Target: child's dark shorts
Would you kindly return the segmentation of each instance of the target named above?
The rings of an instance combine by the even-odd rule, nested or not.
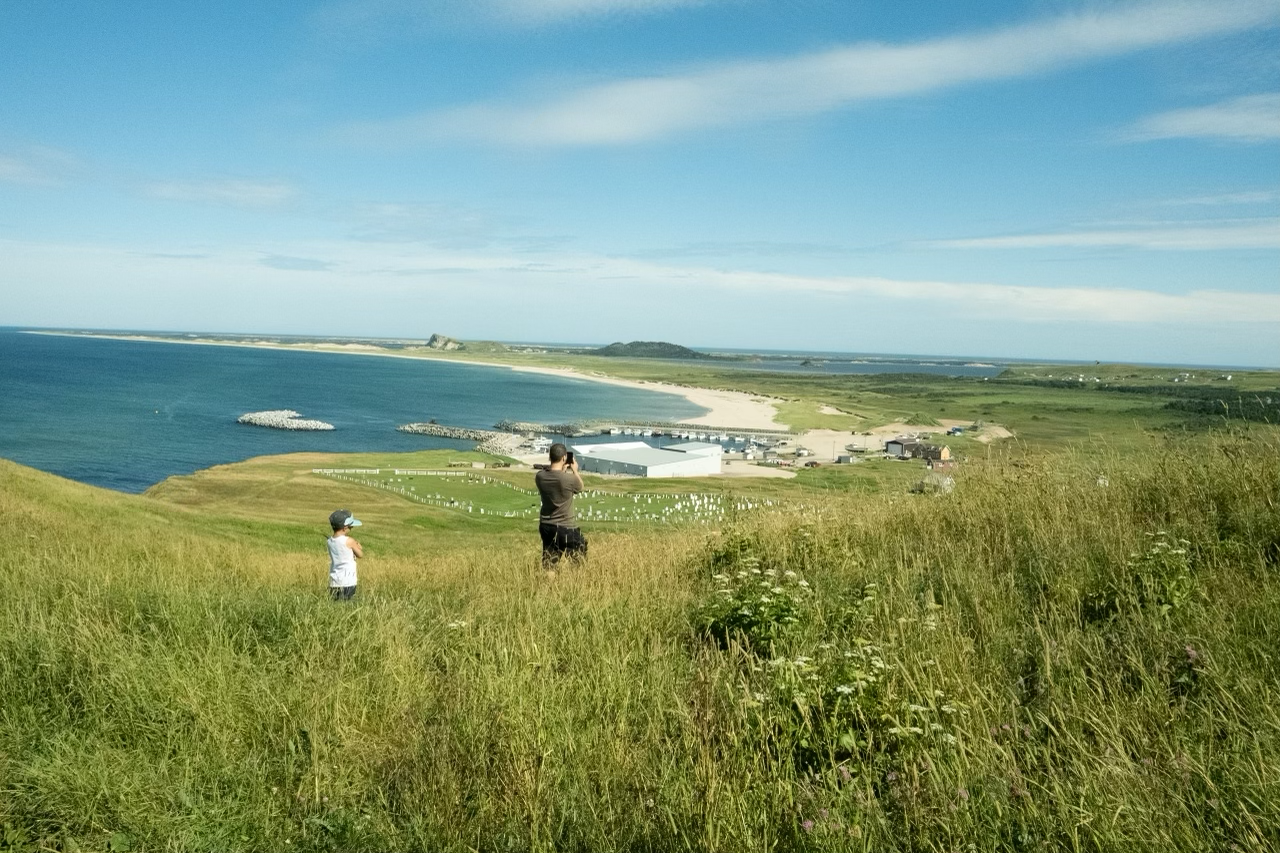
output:
[[[356,585],[342,587],[330,587],[330,595],[332,600],[337,601],[348,601],[352,599],[356,591]]]

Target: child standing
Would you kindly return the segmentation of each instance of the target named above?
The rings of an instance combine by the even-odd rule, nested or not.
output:
[[[334,534],[327,541],[330,560],[329,583],[331,598],[336,601],[346,601],[352,599],[356,591],[357,579],[357,560],[363,557],[362,549],[360,543],[348,534],[351,529],[363,524],[347,510],[342,509],[332,512],[329,519]]]

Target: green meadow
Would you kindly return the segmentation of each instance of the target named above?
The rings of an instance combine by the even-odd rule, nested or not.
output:
[[[803,471],[793,480],[589,480],[580,504],[591,551],[586,564],[540,571],[529,471],[468,467],[495,460],[475,453],[311,455],[251,459],[161,483],[143,495],[113,494],[0,461],[0,514],[10,521],[0,571],[0,851],[1265,851],[1280,848],[1280,435],[1274,426],[1169,407],[1168,379],[1139,376],[1160,393],[1055,386],[1039,367],[981,384],[913,378],[824,377],[792,396],[783,393],[796,378],[733,373],[742,388],[787,398],[815,415],[841,427],[899,413],[991,421],[1015,427],[1017,440],[967,447],[950,494],[912,494],[917,465],[881,461]],[[348,506],[364,520],[360,591],[348,605],[326,596],[325,518]],[[856,414],[817,415],[819,404]]]

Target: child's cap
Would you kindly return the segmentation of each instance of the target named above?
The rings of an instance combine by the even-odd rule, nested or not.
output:
[[[329,517],[331,527],[336,530],[345,527],[354,527],[361,526],[362,522],[357,519],[351,514],[349,510],[340,509],[334,511]]]

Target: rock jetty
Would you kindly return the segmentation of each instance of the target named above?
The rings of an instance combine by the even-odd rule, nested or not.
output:
[[[509,456],[523,440],[521,435],[509,432],[450,426],[427,422],[429,423],[412,423],[398,426],[397,430],[402,432],[477,442],[477,450],[494,455]]]
[[[333,425],[319,420],[302,419],[297,411],[287,410],[272,410],[246,413],[237,419],[238,423],[284,430],[303,431],[328,431],[336,429]]]

